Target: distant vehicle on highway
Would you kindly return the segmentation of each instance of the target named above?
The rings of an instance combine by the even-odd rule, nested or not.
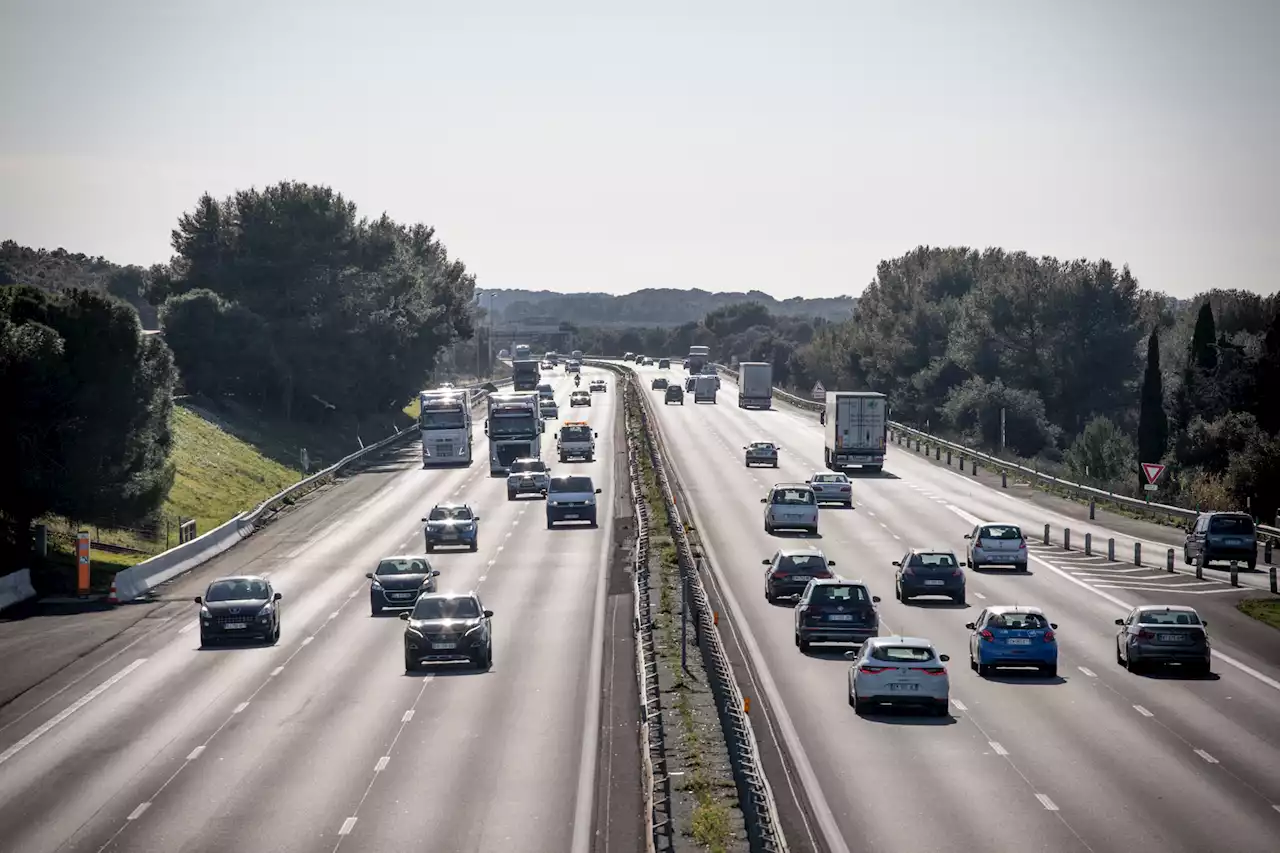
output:
[[[396,555],[382,558],[375,570],[364,575],[370,580],[370,602],[372,615],[377,616],[385,609],[412,608],[420,594],[436,591],[436,579],[441,573],[431,567],[429,559],[424,555]]]
[[[690,376],[686,378],[684,386],[686,393],[693,393],[696,385],[696,376]]]
[[[477,592],[463,593],[431,593],[418,598],[411,613],[402,613],[400,618],[406,621],[404,636],[405,671],[410,672],[418,671],[424,663],[468,662],[487,671],[493,664],[492,611],[484,609]]]
[[[674,403],[678,403],[683,406],[684,400],[684,392],[679,384],[673,383],[667,386],[664,395],[664,404]]]
[[[806,483],[785,483],[773,485],[766,497],[760,501],[767,506],[764,512],[764,528],[766,533],[771,534],[776,530],[791,529],[803,530],[813,534],[818,532],[818,507],[813,489]]]
[[[558,419],[558,403],[553,399],[544,399],[539,402],[539,415],[544,419]]]
[[[850,479],[843,473],[815,472],[807,482],[813,489],[818,503],[839,503],[851,508],[853,507],[852,485]]]
[[[441,388],[433,391],[426,390],[419,392],[419,428],[421,443],[423,467],[450,465],[471,465],[473,447],[472,430],[472,406],[469,389]]]
[[[977,526],[963,537],[968,541],[966,557],[966,566],[977,569],[983,566],[1010,566],[1021,572],[1027,572],[1028,554],[1026,538],[1018,525],[1005,523],[988,523]]]
[[[670,369],[670,359],[660,359],[657,365],[659,369]]]
[[[1132,672],[1136,672],[1151,664],[1177,663],[1187,667],[1197,675],[1206,676],[1211,673],[1212,663],[1207,624],[1193,607],[1180,605],[1145,605],[1134,608],[1125,618],[1115,620],[1120,628],[1116,637],[1117,662]]]
[[[857,465],[871,473],[882,472],[886,451],[889,407],[886,395],[874,392],[826,392],[822,422],[824,426],[824,464],[830,470],[843,470]]]
[[[463,546],[474,552],[478,547],[478,525],[480,518],[467,504],[451,503],[438,504],[431,510],[428,516],[422,519],[425,524],[424,530],[425,548],[428,553],[441,546]]]
[[[557,453],[560,462],[565,462],[574,457],[588,462],[594,461],[596,447],[595,440],[599,434],[592,429],[587,421],[568,421],[563,423],[557,438]]]
[[[602,490],[594,486],[592,478],[584,475],[552,477],[549,482],[546,507],[546,525],[549,530],[557,523],[568,521],[586,521],[593,527],[597,526],[597,507],[596,497]]]
[[[592,392],[607,392],[607,384],[605,380],[600,378],[590,380],[589,390]]]
[[[985,608],[974,622],[965,623],[970,632],[969,647],[970,666],[985,677],[998,667],[1035,667],[1044,675],[1052,677],[1057,675],[1058,649],[1055,634],[1056,624],[1050,622],[1039,607],[998,605]]]
[[[761,561],[767,567],[765,581],[765,599],[772,604],[779,598],[800,597],[810,582],[815,579],[826,579],[834,577],[830,569],[836,563],[827,559],[821,550],[808,547],[778,549],[771,558]]]
[[[806,652],[812,642],[861,644],[878,634],[879,624],[876,606],[881,598],[872,595],[864,583],[838,578],[824,578],[811,581],[802,594],[795,610],[795,641],[801,652]]]
[[[624,354],[623,358],[624,362],[632,362],[635,358],[635,354],[629,351]]]
[[[964,604],[966,599],[966,580],[958,559],[953,552],[912,548],[900,560],[893,563],[896,568],[895,577],[895,597],[904,603],[916,597],[937,595],[950,597],[955,603]]]
[[[545,496],[550,478],[550,473],[547,463],[540,459],[530,458],[513,460],[507,478],[507,500],[513,500],[519,496],[530,495]]]
[[[576,390],[571,393],[570,402],[571,407],[586,406],[591,406],[591,395],[589,391]]]
[[[200,638],[202,647],[229,640],[235,641],[254,639],[272,644],[279,641],[281,629],[281,617],[278,602],[283,598],[264,577],[252,575],[219,578],[210,583],[204,596],[196,596],[193,601],[200,606]]]
[[[665,390],[668,386],[668,380],[663,377],[657,377],[652,380],[651,385],[651,390]]]
[[[859,650],[847,652],[845,656],[853,661],[848,676],[848,701],[858,714],[869,712],[874,706],[886,704],[891,705],[925,707],[937,716],[949,716],[949,676],[945,665],[951,658],[938,652],[930,640],[914,637],[892,636],[869,638]]]
[[[1203,565],[1207,566],[1212,562],[1238,561],[1252,571],[1257,565],[1257,536],[1253,520],[1248,514],[1235,512],[1209,512],[1200,514],[1194,522],[1187,527],[1183,558],[1185,563],[1191,564],[1203,556]]]
[[[757,441],[743,447],[744,453],[744,463],[747,468],[756,465],[767,465],[774,468],[778,468],[778,457],[780,448],[772,442],[764,441]]]

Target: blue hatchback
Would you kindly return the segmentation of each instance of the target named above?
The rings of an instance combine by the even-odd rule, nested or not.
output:
[[[1047,676],[1054,677],[1057,672],[1058,650],[1055,635],[1056,624],[1050,623],[1041,608],[1005,605],[986,607],[974,622],[965,624],[970,631],[970,666],[983,676],[988,676],[995,667],[1034,667]]]

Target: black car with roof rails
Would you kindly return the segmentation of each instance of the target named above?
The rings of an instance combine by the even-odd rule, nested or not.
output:
[[[1254,521],[1248,514],[1237,512],[1207,512],[1199,515],[1193,524],[1188,526],[1184,547],[1184,563],[1191,564],[1202,558],[1204,567],[1213,562],[1238,561],[1252,571],[1257,565],[1257,535]]]
[[[382,558],[375,570],[364,575],[370,580],[370,603],[372,615],[378,615],[385,609],[412,608],[421,593],[435,592],[439,570],[433,569],[426,555],[397,555]]]
[[[467,662],[486,670],[493,666],[493,641],[491,623],[493,611],[485,609],[477,593],[430,593],[418,598],[411,613],[402,613],[400,618],[406,621],[404,640],[404,659],[406,672],[416,672],[425,663],[444,663]]]
[[[761,561],[767,567],[765,594],[766,600],[773,604],[777,599],[802,595],[811,580],[833,578],[830,568],[835,566],[834,561],[829,561],[821,551],[811,548],[794,548],[777,550],[772,558]]]
[[[812,642],[862,644],[868,639],[878,635],[879,625],[876,605],[881,598],[872,595],[864,583],[840,578],[814,579],[803,592],[795,610],[795,642],[801,651],[807,651]]]
[[[895,578],[895,597],[904,603],[917,596],[947,596],[957,603],[963,604],[966,598],[964,572],[954,552],[913,548],[900,559],[892,564],[896,567]]]
[[[200,638],[202,647],[225,641],[241,641],[251,639],[275,644],[280,638],[281,624],[279,602],[282,597],[265,578],[258,576],[236,576],[217,579],[210,583],[204,595],[193,598],[200,607]]]

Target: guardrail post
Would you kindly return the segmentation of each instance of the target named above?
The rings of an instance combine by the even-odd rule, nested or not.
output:
[[[1092,556],[1092,533],[1086,532],[1084,540],[1084,552],[1086,556]]]
[[[958,463],[960,472],[963,473],[965,468],[965,457],[962,453],[959,458]]]
[[[1067,551],[1071,551],[1070,543],[1071,533],[1070,528],[1065,528],[1064,530],[1063,549]]]
[[[948,448],[946,455],[946,463],[949,467],[952,463],[952,451]]]
[[[935,460],[940,460],[941,456],[941,445],[934,445],[935,456]]]
[[[1167,561],[1166,568],[1168,573],[1175,573],[1175,551],[1172,547],[1167,550]]]
[[[978,472],[978,464],[976,458],[971,461],[970,471],[972,475],[976,476]]]
[[[1272,540],[1268,539],[1265,544],[1264,551],[1264,562],[1268,565],[1272,564],[1273,554],[1273,544]]]
[[[1239,587],[1238,578],[1238,564],[1236,560],[1232,560],[1230,564],[1230,582],[1232,587]]]
[[[1273,566],[1269,569],[1270,591],[1274,594],[1280,594],[1280,591],[1277,586],[1277,568]]]
[[[916,444],[915,448],[916,452],[920,452],[921,450],[921,442],[919,438],[916,439]]]
[[[1001,473],[1001,482],[1002,488],[1007,488],[1007,472],[1003,471]]]
[[[1108,561],[1115,562],[1115,538],[1108,538]]]
[[[1089,516],[1090,520],[1095,520],[1096,514],[1096,505],[1095,501],[1092,497],[1089,503]]]
[[[1048,545],[1050,542],[1050,525],[1046,523],[1044,526],[1043,537],[1043,544]]]
[[[1197,556],[1195,562],[1195,577],[1198,579],[1203,579],[1204,558],[1202,553]]]
[[[1134,542],[1134,565],[1139,567],[1142,565],[1141,556],[1141,542]]]

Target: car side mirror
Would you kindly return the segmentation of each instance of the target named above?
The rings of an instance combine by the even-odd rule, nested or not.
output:
[[[762,504],[767,503],[767,499],[765,498],[761,498],[760,501]]]
[[[848,651],[844,652],[844,657],[849,660],[852,660],[856,658],[857,652],[853,650]]]
[[[1050,623],[1050,627],[1055,630],[1059,629],[1058,628],[1058,624],[1056,623]]]
[[[873,603],[880,603],[882,599],[878,596],[872,596],[872,599]]]
[[[282,600],[282,593],[278,592],[277,591],[274,595],[274,601],[278,601]]]
[[[972,538],[972,534],[966,534],[962,537],[967,540]]]
[[[494,615],[494,611],[490,610],[483,610],[483,614],[485,618],[490,618]]]
[[[827,560],[827,564],[829,567],[833,567],[836,565],[835,561],[831,560]]]
[[[425,523],[426,522],[428,521],[428,518],[426,517],[422,517],[420,520]]]
[[[374,576],[372,572],[366,572],[365,575],[366,578],[371,580],[375,577]]]
[[[429,577],[437,577],[441,574],[440,570],[432,569],[429,573]]]
[[[595,494],[600,494],[602,493],[602,489],[597,487],[594,491]]]
[[[1202,620],[1201,623],[1202,627],[1207,628],[1208,624],[1207,620]]]
[[[203,604],[203,601],[202,596],[195,596],[193,600],[194,600],[194,603],[201,604]]]
[[[1123,619],[1115,619],[1115,624],[1119,626],[1123,626],[1125,624],[1125,620]]]
[[[900,567],[901,565],[901,561],[896,561],[896,560],[892,562],[892,565]]]
[[[943,654],[939,656],[939,658],[944,663],[949,661],[950,660],[950,656],[946,654]]]
[[[598,432],[594,432],[593,435],[594,438],[598,438],[599,436]]]
[[[763,565],[767,565],[766,566],[770,565],[771,561],[769,559],[765,559],[761,561],[762,566]]]
[[[477,522],[482,519],[480,515],[473,515],[473,520]]]
[[[399,618],[403,621],[408,621],[410,617],[410,613],[406,612],[400,612]]]
[[[965,628],[971,630],[975,630],[976,626],[974,622],[969,622],[964,625]]]

